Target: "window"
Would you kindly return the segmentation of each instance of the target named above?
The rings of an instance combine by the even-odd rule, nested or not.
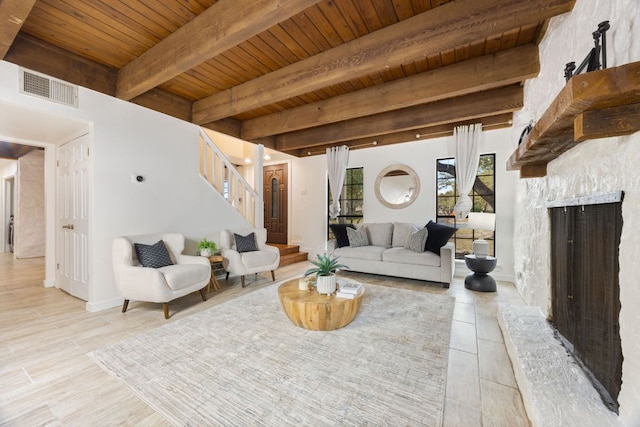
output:
[[[340,204],[340,215],[335,219],[329,218],[328,224],[343,223],[353,223],[351,224],[361,223],[363,219],[363,168],[347,168],[345,178],[339,200]],[[335,239],[329,227],[327,233],[329,239]],[[331,193],[329,195],[327,206],[331,203]]]
[[[456,259],[464,259],[464,255],[474,252],[472,243],[476,239],[483,238],[489,242],[490,248],[490,255],[495,255],[495,247],[494,232],[486,230],[474,230],[466,228],[466,220],[457,220],[453,213],[458,194],[457,190],[455,168],[455,158],[437,159],[437,216],[437,222],[455,226],[459,229],[450,240],[456,244]],[[495,154],[485,154],[480,156],[476,179],[470,196],[473,203],[472,212],[486,212],[495,213]]]

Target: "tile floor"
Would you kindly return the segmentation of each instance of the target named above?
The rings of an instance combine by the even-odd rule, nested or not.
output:
[[[84,303],[59,290],[41,287],[44,274],[43,262],[36,260],[13,260],[9,254],[0,254],[0,399],[0,426],[46,425],[163,425],[167,423],[125,387],[100,369],[88,359],[85,352],[119,340],[131,334],[150,329],[210,307],[272,283],[268,274],[249,279],[247,288],[240,288],[239,278],[231,278],[228,282],[221,280],[222,290],[210,293],[208,302],[202,302],[198,295],[184,297],[171,305],[171,319],[163,320],[161,306],[135,302],[124,315],[116,308],[96,313],[85,312]],[[445,407],[444,427],[461,426],[509,427],[529,425],[496,317],[497,302],[520,304],[524,303],[511,283],[499,283],[496,293],[478,293],[464,289],[463,278],[456,278],[449,289],[420,281],[354,273],[345,274],[363,282],[455,296],[456,300],[450,345]],[[310,264],[301,263],[276,270],[277,280],[300,276]]]
[[[449,289],[444,289],[437,285],[414,280],[394,278],[349,272],[345,274],[363,282],[388,286],[393,286],[453,296],[456,300],[452,325],[446,393],[444,427],[462,426],[467,427],[483,426],[488,427],[517,427],[530,425],[514,375],[510,360],[496,316],[499,302],[521,305],[524,301],[512,283],[498,282],[498,292],[488,293],[471,291],[464,288],[464,277],[455,277]]]
[[[445,426],[528,426],[529,422],[522,401],[496,316],[498,301],[507,301],[524,304],[513,285],[509,283],[498,283],[498,291],[494,293],[479,293],[464,289],[463,278],[456,278],[449,291],[456,299],[450,346],[448,377],[445,410]]]

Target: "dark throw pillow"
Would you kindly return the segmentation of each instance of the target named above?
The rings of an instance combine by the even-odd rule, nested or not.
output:
[[[351,228],[355,229],[355,226],[352,224],[329,224],[330,227],[336,239],[337,245],[338,248],[342,247],[349,246],[349,241],[346,229]]]
[[[248,252],[257,251],[258,249],[256,245],[255,237],[255,233],[253,232],[246,236],[242,236],[238,234],[234,233],[236,248],[237,252],[241,253]]]
[[[434,253],[440,256],[440,248],[446,244],[451,237],[457,230],[457,228],[452,227],[441,224],[436,223],[430,220],[426,226],[428,233],[426,242],[425,249]]]
[[[174,265],[170,257],[167,249],[163,241],[161,240],[152,245],[148,245],[139,243],[134,243],[136,254],[140,263],[143,267],[156,268],[164,267],[170,265]]]

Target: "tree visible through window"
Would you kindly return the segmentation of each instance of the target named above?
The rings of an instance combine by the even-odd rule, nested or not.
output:
[[[454,207],[457,200],[458,192],[456,183],[455,158],[437,159],[437,222],[455,226],[459,229],[450,240],[456,244],[456,259],[463,259],[465,254],[473,253],[473,240],[482,238],[488,241],[490,246],[490,255],[495,255],[495,247],[494,232],[486,230],[473,230],[466,228],[466,220],[457,220],[453,212]],[[495,213],[495,154],[485,154],[480,156],[479,164],[476,178],[471,195],[473,204],[472,211]]]
[[[339,200],[340,204],[340,214],[336,219],[328,218],[328,224],[345,223],[350,223],[354,224],[362,222],[363,218],[363,168],[347,168],[345,178]],[[327,234],[329,239],[335,238],[328,226]],[[332,196],[329,191],[329,198],[327,206],[331,203]]]

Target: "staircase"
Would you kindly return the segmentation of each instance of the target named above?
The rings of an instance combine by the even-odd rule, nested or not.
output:
[[[200,175],[214,191],[218,192],[241,215],[254,227],[262,227],[264,222],[263,215],[263,208],[262,191],[256,191],[243,177],[225,155],[210,138],[208,134],[201,129],[199,139],[200,162],[199,167]],[[280,250],[280,267],[308,260],[308,253],[299,251],[299,246],[273,243],[266,243]],[[258,165],[258,170],[262,169],[261,161]],[[261,171],[258,176],[263,176]]]
[[[280,252],[280,262],[279,267],[281,267],[308,260],[308,253],[299,251],[299,245],[287,245],[283,244],[267,243],[268,245],[273,246],[278,248]]]
[[[199,168],[200,174],[213,190],[219,193],[241,215],[254,227],[259,227],[263,225],[262,191],[258,192],[251,186],[205,132],[201,128],[200,133],[200,163]]]

